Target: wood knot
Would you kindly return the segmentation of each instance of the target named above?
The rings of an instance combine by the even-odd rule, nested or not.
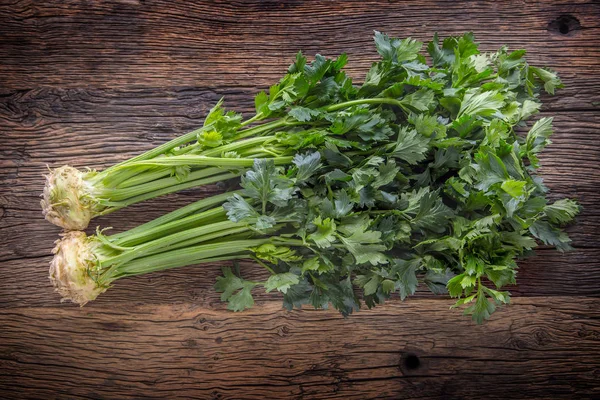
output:
[[[277,334],[282,337],[289,335],[291,330],[290,329],[288,326],[284,325],[278,329],[278,330]]]
[[[197,348],[198,346],[197,341],[193,339],[188,339],[183,342],[183,347],[186,348]]]
[[[548,344],[551,340],[552,339],[549,333],[543,329],[538,329],[533,332],[533,341],[534,339],[536,345],[541,346]]]
[[[409,351],[404,353],[401,355],[399,368],[403,373],[405,375],[412,375],[418,372],[420,373],[422,370],[427,369],[423,359],[413,352]]]
[[[124,332],[131,331],[127,324],[124,323],[119,321],[109,321],[105,322],[101,321],[102,322],[97,322],[98,325],[101,330],[103,330],[115,332]]]
[[[421,362],[418,356],[414,354],[406,354],[402,361],[403,363],[404,368],[408,369],[409,370],[414,370],[419,368],[421,364]]]
[[[512,337],[507,340],[507,346],[510,348],[520,350],[524,349],[528,349],[529,347],[528,343],[524,340],[518,337]]]
[[[0,219],[2,219],[3,218],[5,214],[6,208],[9,204],[8,198],[4,197],[5,196],[0,196]]]
[[[572,35],[581,30],[581,25],[579,20],[575,17],[571,15],[562,15],[552,21],[548,24],[548,31],[562,35]]]

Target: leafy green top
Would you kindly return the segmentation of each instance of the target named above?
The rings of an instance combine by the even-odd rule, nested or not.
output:
[[[562,85],[556,75],[548,70],[528,65],[521,50],[510,52],[504,47],[494,54],[481,54],[472,34],[447,38],[440,44],[436,35],[426,48],[434,64],[430,66],[419,52],[424,44],[411,39],[400,40],[375,32],[375,43],[382,60],[373,64],[362,86],[356,87],[341,69],[348,60],[344,54],[334,61],[318,55],[310,65],[300,52],[285,78],[256,97],[256,112],[262,118],[284,117],[298,124],[277,134],[277,142],[296,154],[289,168],[276,167],[272,161],[261,159],[242,178],[243,195],[234,195],[224,206],[231,221],[248,224],[259,235],[271,235],[271,243],[251,249],[256,260],[273,274],[266,282],[247,282],[227,268],[216,286],[232,309],[240,310],[253,305],[251,289],[257,286],[282,292],[287,309],[309,303],[318,308],[331,304],[346,316],[361,307],[354,286],[362,289],[364,302],[370,307],[380,303],[397,291],[402,299],[414,293],[420,280],[433,292],[459,298],[455,306],[466,306],[464,311],[480,324],[500,305],[509,302],[509,293],[500,289],[515,282],[517,258],[528,254],[539,242],[569,251],[569,237],[560,229],[580,212],[577,202],[565,198],[550,204],[545,197],[548,190],[534,174],[539,165],[538,153],[549,143],[553,119],[545,117],[535,122],[524,137],[515,132],[528,126],[524,121],[538,112],[540,88],[551,94]],[[215,118],[234,122],[235,117],[219,112]]]

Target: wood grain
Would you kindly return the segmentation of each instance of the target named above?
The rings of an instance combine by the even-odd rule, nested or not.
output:
[[[449,399],[480,398],[544,398],[551,393],[554,399],[591,398],[600,394],[597,383],[600,364],[597,354],[600,337],[600,299],[551,298],[519,299],[508,309],[499,311],[494,320],[483,326],[474,326],[468,321],[447,318],[449,301],[425,300],[388,305],[376,311],[365,311],[346,319],[331,311],[281,311],[272,303],[246,313],[234,314],[218,309],[197,308],[188,304],[172,306],[115,306],[107,308],[94,304],[83,309],[67,307],[49,309],[30,307],[0,310],[0,314],[6,322],[0,329],[5,349],[0,355],[0,374],[14,380],[10,388],[18,389],[24,397],[60,396],[70,398],[166,398],[233,399],[250,398],[330,399],[335,398],[363,399],[372,398],[404,399],[439,398]],[[11,392],[0,385],[0,396],[10,397]]]
[[[1,57],[6,89],[27,89],[32,84],[80,88],[82,81],[91,86],[196,86],[209,82],[216,87],[225,82],[235,87],[258,83],[265,87],[284,69],[299,49],[309,54],[320,52],[331,55],[348,52],[357,71],[364,71],[376,55],[371,40],[373,29],[382,30],[394,35],[407,36],[427,40],[437,31],[442,35],[475,31],[485,50],[492,50],[504,44],[527,48],[533,60],[569,71],[573,75],[597,73],[600,49],[596,46],[599,10],[597,2],[557,0],[549,5],[544,1],[512,2],[479,1],[466,3],[441,1],[354,1],[342,2],[312,1],[308,3],[296,1],[284,2],[262,1],[179,3],[168,1],[104,1],[93,6],[87,2],[72,0],[59,3],[42,3],[31,0],[5,4],[0,14]],[[575,15],[582,26],[566,35],[548,29],[549,24],[563,14]]]
[[[600,385],[600,189],[600,3],[591,0],[527,1],[284,1],[184,2],[160,0],[69,1],[0,1],[0,398],[77,398],[320,399],[513,398],[550,399],[598,398]],[[44,221],[38,206],[46,165],[102,168],[156,146],[200,125],[208,109],[223,95],[227,105],[249,114],[255,93],[279,79],[298,49],[308,55],[349,53],[349,73],[359,83],[376,55],[371,39],[373,29],[427,41],[436,30],[442,36],[473,30],[484,51],[491,51],[506,43],[512,48],[527,48],[530,63],[552,67],[567,86],[554,96],[544,96],[543,116],[555,116],[554,142],[543,155],[541,172],[553,198],[576,197],[585,209],[569,232],[577,251],[563,255],[543,247],[534,258],[519,262],[518,286],[510,288],[515,300],[481,327],[447,309],[452,301],[421,289],[405,303],[396,298],[384,306],[342,319],[335,311],[282,310],[279,294],[257,294],[254,310],[236,314],[226,311],[212,287],[221,266],[190,267],[122,280],[85,309],[59,302],[48,281],[49,252],[60,230]],[[125,230],[220,189],[215,187],[191,190],[144,203],[96,220],[98,224]],[[256,265],[244,263],[243,273],[254,279],[264,274]]]

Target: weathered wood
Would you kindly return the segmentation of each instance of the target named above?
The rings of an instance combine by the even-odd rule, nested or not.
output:
[[[577,1],[533,2],[516,3],[487,1],[478,2],[414,1],[401,3],[393,1],[330,2],[325,1],[276,3],[260,1],[199,3],[192,5],[167,1],[113,1],[95,5],[71,0],[55,4],[26,1],[6,5],[0,9],[0,57],[6,89],[26,89],[36,84],[79,88],[84,81],[88,86],[110,87],[136,85],[168,87],[174,84],[194,87],[207,82],[217,85],[227,82],[235,87],[257,82],[264,86],[272,81],[275,71],[282,71],[300,48],[309,55],[318,52],[334,55],[343,52],[351,53],[356,70],[364,71],[375,55],[370,36],[375,29],[401,36],[410,36],[426,40],[436,31],[443,35],[475,31],[487,51],[504,44],[527,48],[533,60],[569,70],[572,75],[598,74],[597,68],[600,56],[597,19],[600,14],[598,2],[581,0]],[[548,25],[564,14],[573,15],[580,25],[564,35]]]
[[[192,2],[118,0],[98,2],[0,1],[0,398],[189,398],[212,399],[268,398],[349,399],[386,398],[600,398],[599,298],[600,294],[600,146],[600,3],[594,1],[460,2],[433,1],[281,2],[268,1]],[[536,257],[519,262],[518,286],[510,289],[515,303],[497,313],[489,323],[478,327],[448,308],[452,302],[443,296],[434,297],[422,288],[406,302],[395,299],[374,310],[363,310],[345,321],[334,311],[283,311],[279,294],[257,294],[255,309],[238,315],[227,311],[212,288],[220,266],[191,267],[123,280],[83,309],[59,302],[48,281],[49,252],[60,230],[44,221],[38,206],[46,167],[64,164],[102,168],[156,146],[201,124],[207,110],[223,95],[231,107],[249,114],[253,95],[279,79],[298,49],[308,55],[349,53],[349,72],[359,83],[376,55],[370,38],[374,29],[428,41],[436,30],[443,36],[473,30],[487,52],[507,43],[512,48],[527,48],[529,62],[555,68],[567,86],[554,96],[544,96],[543,116],[555,116],[554,142],[543,155],[541,172],[553,198],[576,197],[585,209],[569,232],[578,251],[564,255],[549,249],[539,249]],[[96,220],[99,225],[127,229],[213,192],[217,189],[205,187],[150,201]],[[258,279],[264,274],[255,264],[243,263],[244,275]]]
[[[590,398],[600,395],[597,376],[600,365],[597,355],[600,338],[600,299],[555,298],[517,299],[510,309],[499,311],[494,320],[482,326],[474,326],[468,321],[447,318],[449,301],[424,300],[386,306],[374,311],[363,311],[345,320],[334,311],[308,311],[282,312],[274,302],[246,313],[234,314],[218,309],[207,309],[188,305],[100,306],[96,304],[83,308],[14,308],[0,311],[4,323],[0,328],[4,349],[0,356],[0,374],[6,378],[0,385],[0,397],[12,397],[15,391],[24,396],[36,397],[61,395],[70,398],[118,397],[123,398],[158,398],[243,399],[266,398],[316,399],[345,398],[356,399],[379,398],[402,399],[435,398],[454,399],[475,398],[545,398],[551,393],[553,399]]]

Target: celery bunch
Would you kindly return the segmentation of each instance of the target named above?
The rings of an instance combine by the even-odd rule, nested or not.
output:
[[[253,259],[271,274],[265,282],[248,281],[227,267],[215,286],[232,310],[240,311],[253,305],[252,290],[258,286],[282,292],[286,308],[308,304],[322,309],[330,303],[346,316],[361,307],[355,289],[362,289],[362,299],[370,308],[397,293],[402,299],[414,293],[420,281],[436,294],[448,293],[478,324],[489,317],[499,305],[508,303],[510,294],[502,288],[515,282],[518,258],[530,253],[539,241],[563,251],[570,249],[570,238],[560,229],[578,214],[580,206],[568,198],[549,203],[546,198],[547,189],[535,172],[539,165],[538,155],[550,141],[552,118],[540,118],[524,136],[516,133],[541,107],[538,97],[541,88],[550,93],[562,85],[554,72],[526,64],[523,51],[508,52],[504,47],[492,54],[481,54],[471,34],[447,38],[440,44],[436,35],[427,47],[433,66],[419,53],[423,44],[411,39],[396,39],[377,32],[374,41],[382,59],[373,64],[361,86],[355,86],[342,70],[346,56],[330,59],[319,56],[309,65],[301,52],[279,83],[255,97],[256,114],[248,120],[218,104],[211,110],[202,128],[144,154],[100,172],[81,173],[67,166],[50,174],[43,202],[49,219],[66,228],[84,228],[90,218],[139,201],[189,187],[237,178],[242,189],[204,199],[129,231],[108,236],[99,230],[90,238],[79,232],[68,232],[57,244],[49,276],[62,297],[83,305],[98,296],[120,278],[188,265],[227,260]]]

